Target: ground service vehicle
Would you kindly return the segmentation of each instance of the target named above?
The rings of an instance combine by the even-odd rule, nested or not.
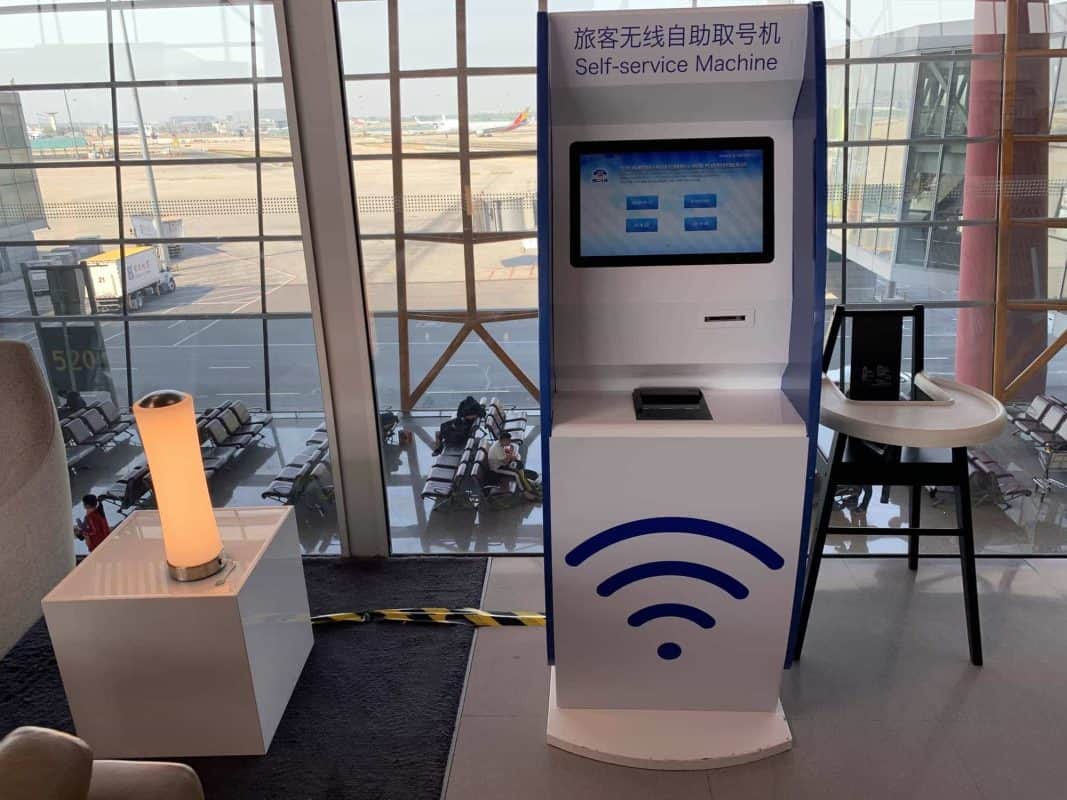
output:
[[[175,290],[175,281],[172,273],[164,267],[156,246],[127,246],[126,251],[126,305],[129,310],[135,311],[141,308],[146,297],[170,293]],[[122,290],[120,249],[114,249],[86,259],[85,263],[89,269],[98,311],[104,312],[122,310]]]

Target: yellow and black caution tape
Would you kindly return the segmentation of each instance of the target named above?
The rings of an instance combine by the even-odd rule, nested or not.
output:
[[[311,620],[314,625],[363,623],[376,622],[428,623],[462,625],[469,625],[479,627],[510,626],[527,626],[544,627],[547,619],[543,613],[524,611],[489,611],[473,608],[442,608],[422,607],[420,608],[382,609],[362,611],[342,612],[312,616]]]

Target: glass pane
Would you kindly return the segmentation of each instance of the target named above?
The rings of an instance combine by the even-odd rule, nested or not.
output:
[[[393,160],[374,160],[372,161],[354,161],[353,165],[360,230],[362,235],[371,234],[393,233],[395,222],[395,210],[393,184]]]
[[[346,99],[352,155],[377,154],[386,154],[391,152],[390,89],[388,81],[382,80],[346,82]]]
[[[121,169],[123,185],[123,210],[127,226],[135,215],[154,216],[157,210],[165,218],[174,220],[185,237],[253,235],[258,233],[256,187],[256,164],[245,164],[128,166]],[[271,189],[277,190],[277,184],[268,188],[266,172],[264,178],[264,198],[273,197]],[[291,183],[285,194],[292,195]]]
[[[942,0],[936,3],[901,4],[892,0],[865,0],[850,4],[850,36],[852,57],[873,57],[949,48],[970,47],[977,33],[990,40],[982,48],[999,50],[1004,29],[1003,3],[976,3],[972,0]]]
[[[536,158],[532,156],[480,159],[471,162],[471,191],[473,200],[474,232],[536,231]]]
[[[870,138],[874,108],[874,83],[876,76],[877,65],[872,64],[850,65],[849,108],[849,138],[853,140],[865,140]]]
[[[131,297],[127,304],[129,311],[147,314],[210,314],[257,313],[261,312],[259,246],[256,242],[184,242],[170,245],[126,245],[127,289]],[[195,339],[195,332],[201,326],[195,321],[174,321],[171,330],[190,334]],[[169,267],[169,273],[155,271]],[[145,219],[144,224],[152,224],[152,219]]]
[[[398,11],[398,24],[400,51],[400,66],[401,70],[456,67],[456,17],[454,3],[450,0],[399,0]]]
[[[373,317],[372,340],[372,360],[378,404],[380,409],[401,409],[399,369],[399,345],[397,315],[395,311],[375,311]]]
[[[198,409],[217,406],[228,400],[241,399],[251,408],[265,406],[263,333],[261,320],[195,320],[176,327],[172,321],[134,321],[129,324],[133,364],[134,395],[138,397],[161,388],[173,388],[193,394]]]
[[[404,152],[420,152],[453,151],[458,149],[458,117],[457,82],[452,78],[402,79],[400,87],[403,141]]]
[[[533,111],[536,105],[536,78],[532,75],[527,76],[473,77],[468,80],[470,116],[470,149],[478,151],[493,150],[536,149],[536,127],[533,116]]]
[[[995,227],[991,225],[945,225],[909,226],[898,228],[854,229],[847,232],[847,300],[851,303],[878,302],[946,301],[960,298],[962,282],[964,299],[982,300],[987,282],[990,286],[994,265],[985,248],[995,243]]]
[[[314,328],[310,318],[273,320],[268,323],[272,410],[276,411],[305,412],[321,414],[323,410],[323,402],[316,350]]]
[[[536,405],[517,377],[505,367],[480,336],[470,332],[462,344],[430,386],[417,405],[418,410],[436,410],[454,412],[459,402],[469,395],[473,395],[476,399],[482,396],[495,396],[507,407],[532,408]],[[444,345],[451,341],[451,337],[445,338],[448,330],[442,330]],[[446,324],[445,329],[454,327]]]
[[[503,3],[498,0],[467,0],[467,35],[468,66],[475,67],[516,66],[534,65],[536,61],[536,20],[537,0],[513,0]]]
[[[828,184],[828,201],[827,216],[829,222],[840,222],[842,218],[844,191],[842,176],[844,164],[852,150],[847,151],[843,148],[830,146],[827,154]]]
[[[260,152],[264,157],[291,156],[291,143],[289,135],[289,125],[285,102],[283,86],[276,84],[262,84],[257,86],[259,110]]]
[[[302,244],[299,240],[289,242],[264,242],[266,312],[311,312],[306,264]]]
[[[177,8],[147,8],[117,9],[112,12],[116,79],[121,80],[151,80],[209,78],[250,78],[252,74],[252,21],[249,16],[249,8],[221,2],[217,5]]]
[[[224,86],[138,87],[117,90],[118,104],[120,159],[171,159],[254,156],[252,89],[249,85]]]
[[[832,142],[841,140],[844,136],[844,118],[845,114],[844,91],[844,74],[846,68],[842,65],[832,65],[827,65],[827,125],[828,139]]]
[[[408,240],[405,244],[408,305],[410,310],[461,310],[466,308],[466,286],[465,281],[463,247],[457,244],[429,243]]]
[[[537,318],[485,323],[484,327],[532,383],[537,386],[539,377],[539,338]],[[507,399],[501,398],[505,405],[513,405],[526,410],[536,410],[538,405],[531,396],[511,380],[508,384],[500,383],[493,391],[498,394],[505,387],[508,392]],[[527,454],[531,449],[528,442],[524,442],[527,446]]]
[[[1067,328],[1067,314],[1051,311],[1020,311],[1014,310],[1007,313],[1006,332],[1007,340],[1005,374],[1008,381],[1012,381]],[[1050,362],[1016,387],[1010,397],[1023,399],[1046,393],[1061,397],[1067,396],[1067,359],[1062,350]]]
[[[907,147],[893,146],[889,147],[862,147],[849,149],[849,164],[850,180],[848,188],[849,221],[867,222],[898,219],[900,212],[900,188],[907,151]]]
[[[375,313],[390,312],[394,314],[397,310],[396,245],[393,240],[369,240],[363,239],[361,246],[365,292],[370,309]],[[392,338],[395,343],[396,339],[395,333]]]
[[[1014,171],[1013,190],[1011,194],[1011,214],[1014,219],[1051,218],[1067,218],[1067,202],[1064,191],[1067,186],[1067,143],[1017,142],[1014,147]]]
[[[1067,299],[1067,229],[1017,225],[1012,227],[1009,242],[1010,251],[1008,284],[1009,300],[1051,299]]]
[[[261,164],[263,200],[263,232],[267,235],[300,235],[301,231],[299,209],[297,201],[294,165],[290,162],[278,163],[270,162]]]
[[[42,7],[38,12],[4,14],[0,26],[0,84],[35,84],[98,81],[107,81],[110,76],[106,11],[96,10],[54,12]],[[70,57],[72,49],[77,49],[78,58]]]
[[[254,14],[256,33],[256,75],[261,78],[280,78],[282,74],[276,22],[274,10],[272,4],[256,5]]]
[[[535,236],[525,239],[474,245],[474,252],[478,307],[482,310],[536,309],[538,305],[537,266],[537,242]]]
[[[337,5],[337,11],[343,70],[347,74],[385,73],[389,71],[388,9],[384,0],[375,0],[371,2],[342,2]]]
[[[0,163],[18,163],[99,158],[113,149],[110,92],[103,90],[74,90],[0,92]]]
[[[403,201],[405,228],[406,232],[445,232],[462,230],[460,188],[460,172],[458,162],[453,160],[408,159],[403,162],[403,174],[404,188]]]
[[[89,236],[115,238],[118,234],[115,171],[112,167],[76,168],[0,169],[0,239],[70,239]]]

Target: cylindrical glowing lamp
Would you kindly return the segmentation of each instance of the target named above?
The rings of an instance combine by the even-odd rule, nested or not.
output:
[[[147,459],[154,494],[160,515],[165,553],[170,575],[178,581],[192,581],[206,578],[220,571],[225,563],[222,551],[222,544],[205,477],[192,396],[175,390],[162,390],[146,395],[135,404],[133,412]]]

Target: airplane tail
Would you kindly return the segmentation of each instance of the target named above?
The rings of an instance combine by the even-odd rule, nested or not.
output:
[[[525,125],[529,124],[530,118],[530,109],[528,107],[519,112],[516,118],[503,130],[508,131],[514,130]]]

